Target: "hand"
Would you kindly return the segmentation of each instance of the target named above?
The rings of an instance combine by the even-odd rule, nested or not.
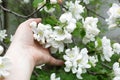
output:
[[[50,55],[49,50],[42,47],[38,42],[34,40],[33,35],[33,33],[30,27],[30,23],[34,21],[36,21],[38,24],[40,21],[40,19],[30,19],[26,21],[21,24],[20,25],[17,30],[14,36],[14,38],[8,50],[5,55],[7,57],[11,60],[12,65],[10,71],[10,75],[3,80],[30,80],[30,79],[33,69],[35,66],[36,65],[48,63],[48,64],[55,65],[60,66],[58,65],[63,65],[64,62],[61,60],[56,59]]]
[[[44,63],[48,63],[52,65],[62,65],[63,63],[63,61],[59,60],[56,59],[51,56],[48,49],[43,48],[38,42],[34,40],[33,35],[33,33],[30,27],[30,23],[34,21],[36,21],[38,23],[42,20],[40,19],[30,19],[26,21],[21,24],[20,25],[17,30],[14,36],[14,39],[11,45],[10,50],[11,48],[11,47],[17,51],[20,56],[25,55],[31,59],[33,59],[33,61],[35,64],[36,65],[42,64]],[[22,53],[19,53],[20,52]]]

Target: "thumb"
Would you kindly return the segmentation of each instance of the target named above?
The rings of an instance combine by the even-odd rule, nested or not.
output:
[[[58,66],[62,66],[64,63],[62,60],[56,59],[55,58],[51,56],[50,61],[49,59],[49,64],[52,65]]]

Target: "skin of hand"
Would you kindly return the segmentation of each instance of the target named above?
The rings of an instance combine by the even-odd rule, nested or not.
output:
[[[61,60],[56,59],[50,55],[49,50],[42,47],[38,42],[34,40],[32,29],[30,27],[30,23],[34,21],[38,23],[42,20],[38,18],[32,19],[30,19],[20,24],[14,36],[14,38],[9,48],[8,49],[8,50],[5,55],[7,57],[11,60],[12,64],[10,72],[10,76],[7,77],[3,80],[30,80],[31,72],[32,74],[33,68],[37,65],[44,64],[48,63],[47,64],[59,66],[64,64],[65,63]]]

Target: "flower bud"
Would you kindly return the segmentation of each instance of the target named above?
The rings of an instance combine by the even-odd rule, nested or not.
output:
[[[118,60],[119,64],[120,62],[120,57]]]

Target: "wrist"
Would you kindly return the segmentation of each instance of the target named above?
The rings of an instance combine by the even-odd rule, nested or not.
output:
[[[12,64],[10,70],[10,75],[4,79],[7,80],[19,80],[17,79],[24,80],[29,80],[31,79],[27,79],[30,78],[31,75],[35,65],[34,60],[32,59],[33,58],[28,55],[30,53],[26,53],[22,52],[22,49],[20,49],[24,47],[23,46],[19,47],[15,46],[17,47],[12,48],[10,47],[5,55],[5,56],[9,58]]]

